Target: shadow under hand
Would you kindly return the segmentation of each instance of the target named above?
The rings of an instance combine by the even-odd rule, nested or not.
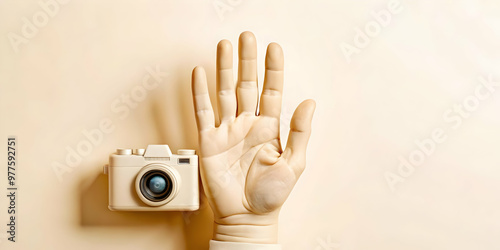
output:
[[[174,70],[175,74],[170,74],[168,80],[168,84],[159,91],[155,92],[153,97],[151,111],[157,127],[156,126],[160,144],[169,144],[173,153],[182,148],[195,149],[199,154],[198,143],[198,138],[194,110],[191,93],[191,84],[190,80],[192,65],[179,66]],[[199,177],[200,203],[200,210],[189,212],[182,212],[184,224],[184,233],[186,241],[186,248],[190,250],[205,250],[209,248],[209,242],[212,237],[213,221],[213,215],[204,194],[201,180]],[[215,92],[215,87],[211,81],[211,91]],[[209,76],[209,80],[216,77]]]
[[[191,250],[195,249],[200,250],[205,250],[209,248],[209,242],[212,237],[213,221],[213,214],[205,195],[203,194],[202,187],[200,181],[200,206],[199,210],[190,212],[183,212],[184,225],[184,232],[186,239],[186,243],[187,249]]]
[[[109,203],[108,184],[108,176],[101,173],[98,173],[83,179],[79,186],[80,196],[80,223],[82,227],[138,227],[145,228],[155,225],[164,225],[175,230],[184,231],[185,245],[188,250],[206,250],[212,237],[213,215],[204,195],[201,181],[199,181],[200,193],[200,209],[192,212],[164,212],[111,211],[107,208]],[[151,129],[156,132],[157,137],[152,141],[148,141],[147,144],[168,144],[174,154],[180,148],[196,149],[198,154],[197,133],[191,94],[190,80],[191,72],[191,66],[179,67],[171,72],[167,80],[150,95],[151,115],[156,127]],[[211,91],[216,91],[212,81]]]

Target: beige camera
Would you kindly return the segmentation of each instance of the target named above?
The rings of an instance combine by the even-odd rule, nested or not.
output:
[[[198,158],[194,150],[184,149],[178,150],[178,154],[172,154],[168,145],[149,145],[146,150],[142,149],[118,149],[115,153],[111,155],[109,165],[105,166],[104,173],[108,175],[109,185],[109,209],[115,211],[193,211],[199,209],[198,164]]]

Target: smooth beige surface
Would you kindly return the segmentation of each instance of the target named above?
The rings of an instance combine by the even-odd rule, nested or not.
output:
[[[461,122],[442,118],[457,105],[467,101],[473,104],[480,76],[500,82],[500,5],[495,1],[400,1],[400,11],[348,62],[341,49],[343,42],[353,45],[357,27],[363,30],[375,20],[370,12],[390,9],[387,1],[324,1],[299,3],[287,1],[147,1],[126,3],[122,1],[69,1],[16,53],[9,42],[8,33],[22,34],[23,16],[31,20],[42,9],[37,2],[0,1],[0,89],[0,139],[6,144],[7,135],[17,135],[19,142],[19,243],[9,244],[0,230],[0,249],[207,249],[211,233],[211,212],[204,201],[200,212],[191,213],[169,212],[112,212],[107,209],[107,183],[101,167],[116,148],[142,148],[150,144],[168,143],[174,153],[178,148],[196,148],[196,126],[190,94],[190,73],[195,64],[204,66],[210,79],[214,79],[216,43],[226,38],[236,45],[239,32],[250,30],[255,33],[258,45],[259,83],[263,78],[265,45],[276,40],[282,47],[285,55],[285,80],[281,134],[285,140],[291,113],[302,99],[313,98],[317,103],[306,169],[283,208],[280,217],[280,241],[286,249],[406,249],[496,249],[500,230],[500,90],[490,94]],[[386,172],[397,173],[401,158],[407,158],[418,149],[414,141],[432,138],[437,128],[446,137],[429,157],[392,190],[385,179]],[[86,138],[82,132],[102,127],[109,131],[110,120],[113,130],[104,134],[101,142],[59,181],[52,167],[53,162],[64,163],[68,147],[73,149]],[[125,108],[121,95],[131,95],[156,66],[168,75],[139,102]],[[0,222],[6,223],[6,197],[0,199]],[[213,5],[232,4],[220,17]],[[0,189],[6,187],[5,170],[1,170]],[[4,151],[0,156],[0,162],[7,162]],[[481,98],[488,93],[486,88],[481,88]]]

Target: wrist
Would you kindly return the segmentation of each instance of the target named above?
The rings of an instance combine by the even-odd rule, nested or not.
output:
[[[277,210],[267,214],[252,214],[243,213],[226,216],[215,216],[214,231],[213,240],[219,241],[234,242],[258,244],[277,244],[278,240],[278,226],[279,210]]]
[[[230,242],[250,243],[257,244],[277,244],[278,240],[278,223],[267,224],[263,225],[245,224],[218,224],[216,221],[214,224],[214,233],[213,240],[219,241]]]

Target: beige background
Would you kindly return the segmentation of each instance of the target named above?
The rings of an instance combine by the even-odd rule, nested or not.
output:
[[[363,28],[374,19],[369,12],[386,9],[388,1],[246,1],[229,0],[185,1],[71,1],[60,8],[27,44],[20,44],[17,54],[9,40],[9,31],[20,35],[24,17],[32,20],[43,8],[35,1],[0,1],[0,140],[6,144],[7,135],[17,135],[19,159],[18,243],[7,243],[4,225],[0,231],[0,249],[206,249],[211,235],[211,211],[206,205],[196,213],[164,212],[151,213],[111,212],[107,210],[107,181],[101,171],[109,154],[119,147],[143,147],[148,144],[167,143],[174,149],[196,147],[195,126],[190,95],[190,70],[197,65],[203,65],[208,71],[210,83],[214,83],[215,46],[220,39],[227,38],[236,45],[239,33],[246,30],[254,31],[259,44],[259,76],[261,80],[266,45],[273,41],[280,43],[285,51],[286,65],[282,134],[286,135],[291,114],[298,103],[307,98],[316,99],[317,105],[308,155],[308,167],[281,212],[280,241],[286,249],[354,249],[406,250],[427,249],[499,249],[500,219],[500,92],[480,102],[476,110],[455,129],[443,119],[443,113],[473,96],[480,76],[500,82],[500,4],[496,1],[401,1],[402,10],[348,63],[339,46],[344,42],[352,45],[358,27]],[[59,182],[52,168],[54,162],[64,163],[68,147],[74,148],[85,139],[81,131],[98,128],[100,119],[110,119],[116,128]],[[387,172],[398,173],[399,157],[405,158],[418,149],[414,141],[429,138],[435,128],[441,128],[447,137],[420,166],[392,191],[384,176]],[[114,102],[137,86],[148,73],[146,68],[157,66],[169,76],[123,119],[111,109]],[[0,198],[0,225],[7,224],[7,200]],[[0,189],[6,187],[5,169],[1,169]],[[6,152],[1,152],[0,165],[6,168]],[[229,7],[219,16],[214,5]]]

